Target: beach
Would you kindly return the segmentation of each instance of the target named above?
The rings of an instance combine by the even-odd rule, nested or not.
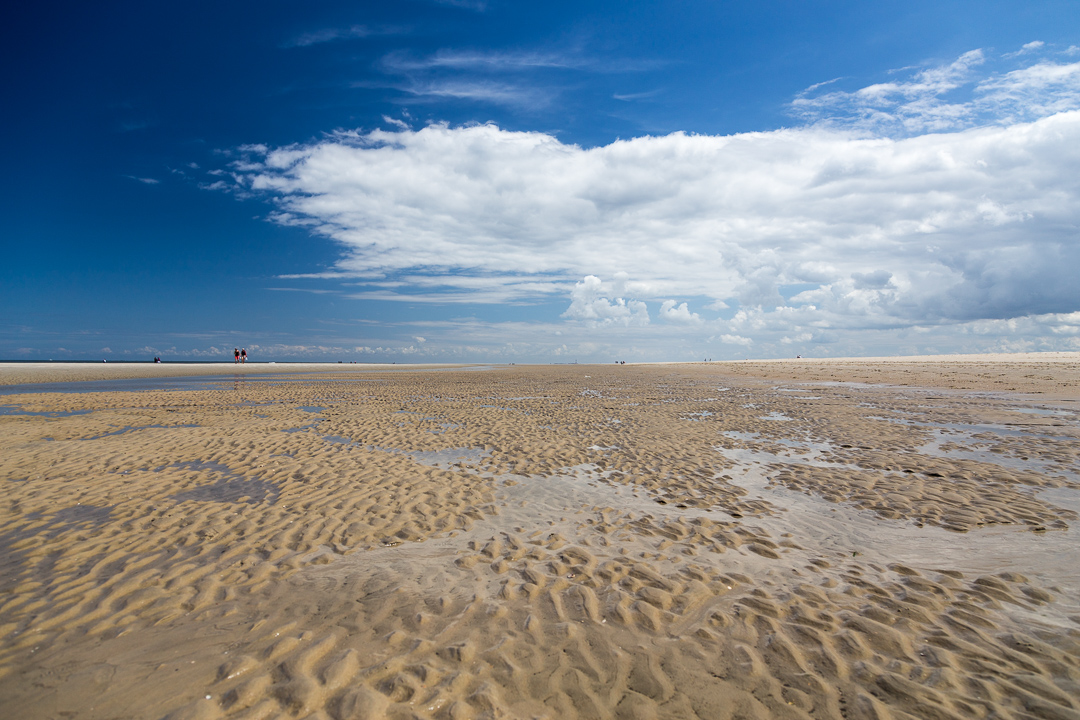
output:
[[[1080,718],[1080,353],[607,365],[485,366],[0,364],[0,715],[14,718],[395,718]]]

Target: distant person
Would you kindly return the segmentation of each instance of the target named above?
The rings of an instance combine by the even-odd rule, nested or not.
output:
[[[239,363],[240,361],[240,351],[238,348],[234,348],[234,364]]]
[[[245,349],[241,349],[240,354],[240,360],[241,364],[247,363],[246,362],[247,355],[246,351],[246,347]]]

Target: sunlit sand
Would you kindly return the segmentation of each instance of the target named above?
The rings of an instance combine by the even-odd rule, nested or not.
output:
[[[0,366],[0,709],[11,718],[985,718],[1080,718],[1080,356],[1057,354],[682,364],[453,367],[12,364]],[[60,393],[2,385],[198,375],[207,383]]]

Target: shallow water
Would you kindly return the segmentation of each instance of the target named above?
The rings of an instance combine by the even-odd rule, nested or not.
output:
[[[273,375],[254,375],[234,376],[223,375],[217,376],[168,377],[164,378],[132,378],[109,380],[25,384],[0,386],[0,396],[7,395],[53,393],[67,393],[76,394],[102,392],[205,390],[226,389],[227,383],[238,381],[256,381],[277,377]]]
[[[754,519],[754,524],[774,533],[792,532],[800,544],[811,543],[823,552],[885,564],[897,562],[919,569],[949,568],[976,575],[1014,572],[1030,577],[1059,596],[1056,603],[1034,613],[1040,620],[1054,625],[1073,626],[1066,616],[1080,612],[1080,531],[1075,527],[1036,533],[1020,525],[996,525],[959,533],[928,525],[919,527],[906,520],[890,520],[845,503],[836,503],[770,483],[765,470],[770,463],[804,464],[817,467],[858,468],[816,459],[823,446],[807,444],[801,452],[788,456],[746,449],[716,449],[738,465],[730,472],[733,483],[750,491],[750,499],[765,500],[781,513]],[[937,449],[942,439],[956,441],[956,436],[940,436],[917,452],[946,457],[967,457],[1013,469],[1042,469],[1038,463],[1003,457],[999,454],[979,451],[943,452]],[[1062,508],[1080,512],[1080,490],[1068,488],[1031,489],[1042,500]],[[755,434],[727,432],[741,440],[756,441]],[[1029,612],[1009,607],[1008,612]],[[971,426],[985,431],[990,426]]]
[[[0,416],[35,416],[56,418],[87,414],[93,412],[90,410],[56,411],[31,411],[25,410],[22,406],[12,405],[0,406]]]

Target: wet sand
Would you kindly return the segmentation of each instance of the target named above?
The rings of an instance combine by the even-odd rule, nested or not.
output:
[[[433,372],[325,366],[162,389],[11,393],[0,396],[0,705],[6,718],[1080,718],[1080,388],[1077,354],[856,361],[504,367]],[[0,366],[0,383],[119,379],[87,366],[46,376]]]
[[[41,362],[37,363],[0,363],[0,387],[11,385],[68,382],[112,382],[127,379],[187,378],[208,377],[248,378],[269,375],[306,374],[313,373],[332,374],[380,371],[400,371],[460,369],[483,366],[456,364],[416,364],[412,365],[324,363],[259,363],[253,362],[240,364],[231,362],[213,363],[84,363]]]

